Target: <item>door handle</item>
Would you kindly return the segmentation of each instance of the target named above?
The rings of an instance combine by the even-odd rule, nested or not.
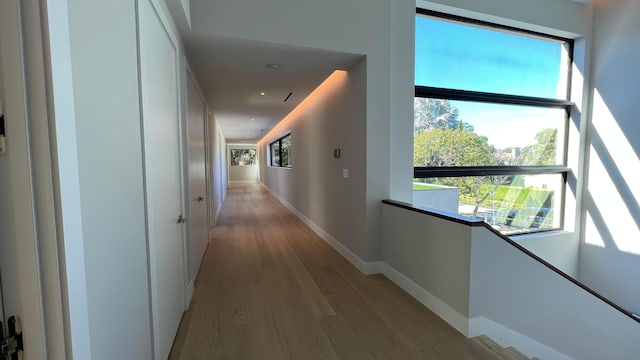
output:
[[[185,217],[181,214],[180,214],[177,220],[178,225],[179,224],[182,224],[187,222],[187,218]]]
[[[199,202],[203,202],[205,199],[205,197],[201,195],[199,196],[198,196],[196,200]]]

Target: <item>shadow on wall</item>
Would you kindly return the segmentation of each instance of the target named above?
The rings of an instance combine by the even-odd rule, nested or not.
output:
[[[593,108],[589,147],[588,183],[584,198],[584,206],[586,211],[583,243],[580,259],[580,279],[593,287],[625,308],[635,313],[640,313],[640,291],[637,286],[631,285],[640,282],[640,230],[638,226],[640,218],[640,207],[638,201],[640,197],[640,188],[637,184],[637,180],[640,176],[640,161],[638,157],[638,145],[634,146],[628,135],[634,134],[633,129],[622,129],[621,120],[625,117],[613,113],[600,92],[596,89],[593,96]],[[625,124],[629,127],[638,126],[634,124]]]
[[[640,216],[640,208],[638,201],[640,190],[637,185],[633,189],[631,181],[637,180],[640,176],[640,162],[636,151],[631,144],[620,127],[617,119],[610,111],[597,89],[594,94],[593,107],[593,121],[590,136],[589,185],[586,201],[588,217],[600,222],[592,222],[598,230],[600,236],[594,237],[587,233],[585,240],[588,244],[602,245],[606,242],[614,244],[619,251],[640,255],[640,231],[638,227]]]
[[[640,230],[638,226],[640,218],[640,187],[638,181],[640,174],[640,136],[640,124],[637,120],[638,108],[635,96],[631,95],[637,93],[640,82],[640,73],[637,69],[637,59],[640,55],[640,2],[633,0],[602,1],[596,0],[590,4],[594,17],[592,49],[591,96],[590,110],[591,122],[588,126],[585,171],[586,184],[583,193],[583,223],[579,262],[579,280],[631,312],[640,313],[640,287],[636,286],[640,281]]]

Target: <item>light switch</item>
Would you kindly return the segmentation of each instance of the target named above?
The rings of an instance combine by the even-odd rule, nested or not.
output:
[[[343,178],[347,179],[348,177],[349,179],[349,170],[348,168],[344,168],[342,174]]]

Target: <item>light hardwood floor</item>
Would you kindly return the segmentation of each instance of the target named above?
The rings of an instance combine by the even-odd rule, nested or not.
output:
[[[261,187],[256,184],[230,186],[218,226],[212,230],[212,238],[199,273],[192,302],[182,321],[170,359],[504,359],[475,341],[467,339],[382,275],[364,276]]]

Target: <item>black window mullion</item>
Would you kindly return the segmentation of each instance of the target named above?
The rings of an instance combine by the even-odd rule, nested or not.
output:
[[[415,85],[415,97],[426,98],[432,98],[452,100],[478,102],[500,104],[532,106],[550,108],[562,108],[567,109],[574,105],[572,101],[564,100],[515,95],[500,94],[465,90],[441,88]]]
[[[524,34],[536,38],[549,39],[565,43],[573,43],[571,39],[530,30],[499,24],[461,16],[425,9],[420,8],[416,8],[416,13],[425,16],[437,19],[442,19],[460,23],[464,23],[487,28],[491,28],[501,30],[508,33],[512,33],[522,35]]]
[[[290,134],[287,134],[269,144],[270,157],[271,157],[270,161],[270,165],[274,167],[290,167],[288,166],[284,166],[283,161],[283,156],[282,156],[284,152],[282,146],[283,148],[283,140],[290,136]],[[276,144],[278,146],[277,153],[278,157],[277,161],[274,159],[276,154],[275,153],[273,148]]]
[[[513,175],[531,175],[554,174],[566,174],[571,170],[567,167],[563,166],[467,166],[465,167],[414,167],[414,178],[456,177],[477,176],[490,176]]]

